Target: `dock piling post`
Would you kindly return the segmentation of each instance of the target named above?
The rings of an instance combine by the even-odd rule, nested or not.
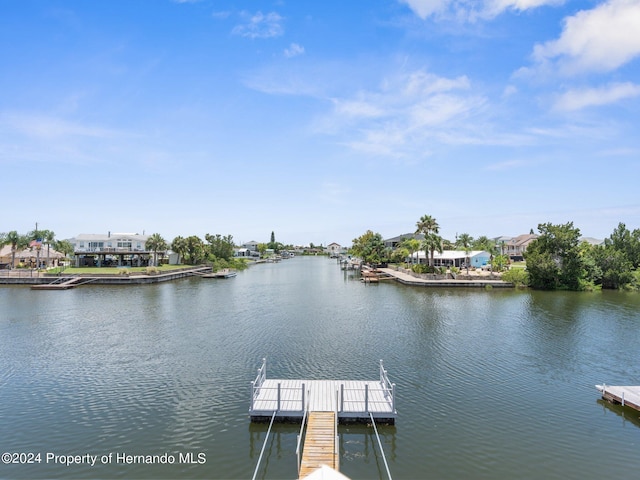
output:
[[[301,387],[302,389],[302,394],[301,399],[302,397],[301,411],[305,412],[305,383],[302,383]]]
[[[280,381],[277,385],[277,411],[280,411],[281,409],[281,385]]]
[[[365,384],[365,412],[369,412],[368,404],[369,394],[369,388],[368,384]]]
[[[341,383],[340,388],[340,412],[343,412],[344,410],[344,385],[345,384]]]
[[[392,383],[391,386],[392,404],[392,411],[394,414],[396,410],[395,407],[395,399],[396,401],[395,392],[395,383]]]
[[[253,411],[254,406],[255,394],[255,386],[254,381],[251,381],[251,394],[250,411]]]
[[[625,406],[624,391],[622,391],[621,394],[621,402],[622,406]]]

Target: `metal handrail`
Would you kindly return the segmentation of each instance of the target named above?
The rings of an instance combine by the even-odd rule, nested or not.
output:
[[[382,401],[377,401],[370,398],[369,395],[368,385],[365,385],[365,388],[345,388],[343,383],[340,388],[341,395],[339,398],[339,404],[341,407],[339,411],[346,412],[351,411],[347,408],[343,408],[345,404],[354,404],[361,403],[363,399],[348,400],[344,398],[344,392],[364,392],[364,400],[366,407],[366,411],[369,411],[368,406],[381,404],[386,406],[390,405],[388,400]],[[392,383],[392,388],[390,391],[385,389],[385,396],[391,396],[391,407],[392,411],[395,411],[393,389],[394,385]],[[360,411],[358,409],[354,411]]]
[[[306,420],[309,408],[310,390],[307,390],[307,403],[304,408],[304,412],[300,432],[297,439],[296,453],[297,457],[298,476],[300,472],[301,463],[300,448],[305,426],[306,424]],[[304,383],[303,385],[303,393],[304,391]]]
[[[258,370],[257,376],[253,382],[255,386],[260,387],[262,384],[266,379],[266,358],[263,358],[263,362],[261,367]]]
[[[339,447],[338,426],[339,419],[338,414],[338,402],[340,391],[336,390],[335,414],[334,435],[334,461],[336,470],[339,470]]]
[[[379,448],[381,452],[384,464],[386,469],[387,475],[389,480],[393,480],[392,479],[386,458],[381,442],[377,429],[375,421],[372,413],[369,413],[373,428],[378,442]]]
[[[262,458],[266,445],[276,414],[274,410],[271,420],[264,443],[263,444],[261,451],[252,480],[255,480],[257,475]]]

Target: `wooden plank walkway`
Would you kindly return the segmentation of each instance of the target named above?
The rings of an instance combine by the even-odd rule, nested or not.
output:
[[[611,402],[632,408],[640,411],[640,386],[620,386],[596,385],[596,387],[602,394],[602,398]]]
[[[299,475],[300,480],[305,478],[323,465],[327,465],[333,469],[338,470],[338,455],[339,451],[335,429],[336,427],[336,418],[334,412],[317,412],[311,411],[309,415]]]
[[[71,277],[65,280],[63,276],[63,282],[55,283],[32,285],[30,289],[37,290],[63,290],[72,288],[76,286],[80,281],[85,280],[86,282],[86,278],[80,277]]]

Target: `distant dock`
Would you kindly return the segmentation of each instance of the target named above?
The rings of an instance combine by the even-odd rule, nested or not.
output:
[[[640,411],[640,386],[610,386],[602,384],[604,385],[596,385],[597,390],[601,392],[602,398],[612,403],[628,407]]]

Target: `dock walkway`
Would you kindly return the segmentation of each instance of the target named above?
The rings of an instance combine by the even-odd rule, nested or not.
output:
[[[640,411],[640,386],[620,386],[596,385],[596,387],[602,394],[602,398],[613,403],[620,404]]]
[[[339,470],[339,459],[338,439],[336,435],[336,418],[334,412],[315,412],[313,411],[309,414],[302,458],[299,471],[299,478],[303,479],[324,465],[325,465],[335,470]]]
[[[42,284],[32,285],[30,289],[37,290],[63,290],[72,288],[76,286],[81,282],[85,283],[88,279],[78,276],[74,276],[72,277],[61,277],[59,281],[55,281],[51,283],[46,284]]]

